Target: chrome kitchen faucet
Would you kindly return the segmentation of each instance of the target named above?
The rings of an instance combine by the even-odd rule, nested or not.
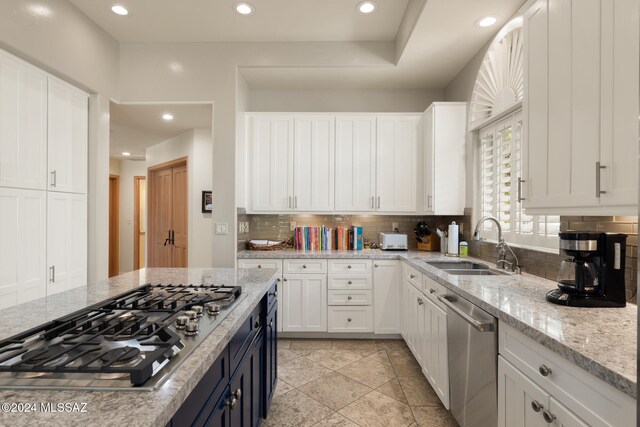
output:
[[[478,222],[474,230],[473,239],[477,241],[479,240],[478,228],[486,221],[492,221],[496,224],[498,231],[498,242],[496,249],[498,252],[498,259],[496,263],[496,267],[520,274],[521,270],[519,266],[519,261],[516,255],[504,240],[502,233],[502,228],[498,219],[492,216],[483,216]],[[514,259],[513,263],[506,260],[507,250],[510,252]]]

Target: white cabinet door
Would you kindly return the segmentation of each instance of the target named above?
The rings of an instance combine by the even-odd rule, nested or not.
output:
[[[638,202],[638,154],[639,78],[639,63],[638,59],[639,41],[639,4],[637,0],[617,0],[615,1],[602,1],[602,13],[604,25],[602,29],[602,82],[601,93],[602,99],[601,150],[600,154],[601,164],[607,168],[601,170],[601,189],[606,192],[601,195],[601,203],[608,206],[636,206]],[[631,209],[632,214],[636,215],[637,209]]]
[[[463,215],[465,203],[465,151],[466,129],[466,103],[432,103],[423,116],[424,132],[424,183],[423,210],[427,213],[435,215]]]
[[[335,143],[334,116],[298,116],[294,120],[294,210],[313,212],[334,211],[334,179]]]
[[[0,50],[0,186],[45,190],[46,186],[47,138],[47,77],[45,73]]]
[[[280,259],[240,259],[238,262],[238,268],[268,268],[270,269],[274,268],[278,270],[280,274],[277,278],[278,284],[278,290],[281,296],[282,294],[282,269],[283,261]],[[281,333],[282,329],[283,298],[281,297],[278,301],[279,307],[277,314],[277,331]]]
[[[258,116],[250,117],[251,143],[251,167],[250,173],[252,210],[265,212],[272,211],[288,211],[293,209],[293,117],[288,115],[280,116]]]
[[[286,275],[283,279],[282,293],[283,329],[284,332],[306,332],[310,331],[321,332],[327,332],[327,278],[326,274],[301,274],[297,275]]]
[[[338,116],[336,120],[335,191],[335,210],[344,212],[353,211],[366,212],[375,210],[376,144],[376,117],[358,116]]]
[[[553,421],[553,427],[587,427],[590,425],[582,420],[576,415],[570,411],[556,399],[550,396],[549,407],[547,415]]]
[[[0,188],[0,247],[0,308],[4,308],[45,296],[46,290],[46,193],[42,191]]]
[[[519,371],[503,358],[499,355],[498,360],[498,427],[547,427],[549,424],[543,419],[543,411],[547,409],[549,399],[549,395],[531,381]]]
[[[417,139],[418,117],[404,116],[381,116],[377,118],[376,160],[376,210],[384,212],[415,212],[417,207],[416,199]]]
[[[48,151],[49,189],[55,191],[78,193],[87,193],[88,134],[88,95],[68,84],[49,76],[48,83]]]
[[[374,260],[373,278],[375,329],[375,334],[396,334],[400,332],[400,314],[401,310],[400,303],[400,283],[401,277],[400,266],[400,262],[395,260]]]
[[[86,286],[87,262],[87,199],[86,195],[49,192],[47,203],[47,263],[49,270],[47,293],[49,295],[82,286]]]
[[[426,348],[424,352],[430,352],[430,368],[428,378],[436,392],[446,409],[449,409],[449,382],[447,337],[446,312],[427,299],[425,303],[428,307],[428,315],[430,319],[429,326],[429,331],[426,335],[430,337],[431,346]]]

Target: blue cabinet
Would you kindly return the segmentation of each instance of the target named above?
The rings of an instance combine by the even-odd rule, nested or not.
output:
[[[166,427],[199,427],[203,426],[220,427],[258,427],[263,419],[267,416],[277,379],[277,283],[276,281],[261,302],[244,322],[229,343],[176,413]]]

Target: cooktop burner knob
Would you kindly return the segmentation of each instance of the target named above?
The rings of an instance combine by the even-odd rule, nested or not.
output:
[[[192,306],[191,310],[195,312],[198,317],[201,317],[203,314],[204,309],[203,306],[197,305],[193,306]]]
[[[212,302],[213,303],[207,303],[206,305],[207,313],[211,315],[215,315],[219,314],[220,310],[220,305]]]
[[[198,328],[198,323],[194,320],[189,320],[186,325],[185,332],[186,335],[191,336],[196,335],[198,332],[199,326]]]
[[[177,317],[176,322],[176,327],[179,329],[185,329],[187,322],[189,319],[188,317],[184,315],[181,315]]]
[[[190,310],[188,310],[184,312],[184,315],[188,317],[190,319],[195,319],[197,318],[197,314],[196,311]]]

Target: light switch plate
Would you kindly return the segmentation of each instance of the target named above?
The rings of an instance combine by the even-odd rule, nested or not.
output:
[[[215,226],[215,234],[220,235],[227,235],[228,233],[228,224],[224,223],[216,223]]]

